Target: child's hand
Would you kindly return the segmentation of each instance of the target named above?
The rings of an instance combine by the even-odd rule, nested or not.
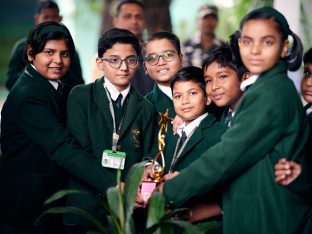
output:
[[[141,190],[140,185],[137,191],[137,194],[134,206],[136,208],[145,208],[146,204],[141,195]]]
[[[164,180],[162,181],[166,181],[171,179],[177,176],[178,174],[179,176],[179,172],[178,171],[174,171],[176,172],[165,174],[167,175],[164,175],[162,179]]]
[[[284,157],[282,160],[281,158],[275,166],[275,182],[277,183],[285,186],[290,184],[292,182],[298,177],[301,172],[301,165],[293,161],[287,161]]]
[[[174,135],[177,134],[177,130],[182,124],[184,122],[182,118],[180,118],[177,114],[171,123],[173,126],[173,133]]]

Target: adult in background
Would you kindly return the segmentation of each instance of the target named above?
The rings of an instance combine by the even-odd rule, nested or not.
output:
[[[183,66],[189,66],[193,65],[201,68],[203,59],[207,56],[208,52],[217,47],[221,46],[226,44],[220,39],[215,36],[215,30],[218,25],[218,8],[214,5],[204,5],[200,7],[197,18],[198,27],[198,31],[196,31],[193,37],[185,41],[182,46],[182,50],[184,55],[184,61]]]

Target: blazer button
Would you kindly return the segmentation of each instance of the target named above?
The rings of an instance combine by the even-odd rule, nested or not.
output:
[[[118,146],[117,144],[117,149],[120,150],[121,150],[122,146],[119,144]]]

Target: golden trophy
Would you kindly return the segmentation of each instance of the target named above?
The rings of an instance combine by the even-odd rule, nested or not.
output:
[[[146,181],[142,182],[141,187],[141,194],[145,202],[147,202],[149,198],[159,182],[161,181],[161,177],[163,176],[165,167],[165,161],[163,152],[165,147],[165,133],[167,133],[168,125],[168,123],[172,121],[173,119],[168,116],[168,108],[165,113],[163,113],[159,112],[160,118],[159,124],[160,128],[158,134],[158,151],[155,156],[153,160],[152,171],[154,178],[152,182]],[[160,163],[156,160],[161,159],[161,163]]]
[[[167,133],[168,127],[168,123],[172,121],[173,119],[168,116],[168,108],[165,113],[160,113],[159,111],[160,116],[160,120],[158,124],[159,124],[160,128],[158,134],[158,151],[155,156],[153,162],[152,172],[154,176],[154,182],[159,183],[164,173],[165,165],[165,161],[163,152],[165,147],[165,133]],[[160,165],[158,161],[159,157],[161,158],[161,163]]]

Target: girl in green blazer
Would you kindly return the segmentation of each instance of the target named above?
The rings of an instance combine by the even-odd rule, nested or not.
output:
[[[300,67],[302,56],[302,48],[300,40],[290,29],[284,16],[273,8],[263,7],[251,12],[243,18],[240,28],[240,35],[238,42],[241,57],[244,64],[252,76],[247,80],[250,85],[237,108],[233,124],[222,137],[220,142],[203,153],[199,159],[194,162],[177,176],[160,186],[167,201],[178,207],[182,205],[192,198],[206,193],[219,186],[228,184],[223,193],[223,232],[232,234],[251,233],[301,233],[304,215],[309,211],[309,206],[305,200],[297,194],[284,187],[277,185],[274,181],[274,166],[281,156],[286,155],[300,161],[304,155],[304,148],[308,139],[309,131],[306,118],[302,110],[302,104],[293,83],[287,76],[287,69],[296,70]],[[289,50],[288,38],[289,34],[294,38],[293,48]]]
[[[24,72],[10,92],[4,104],[1,114],[1,148],[3,155],[0,160],[0,184],[1,188],[0,199],[0,233],[8,233],[9,229],[13,233],[62,233],[61,220],[52,223],[52,217],[48,218],[50,225],[35,226],[35,221],[44,210],[43,202],[55,192],[63,188],[66,183],[66,178],[63,169],[79,178],[91,187],[102,193],[106,193],[106,186],[104,182],[107,176],[102,170],[102,166],[95,161],[90,154],[83,150],[65,127],[66,98],[63,86],[59,81],[66,73],[75,54],[75,48],[73,40],[68,29],[62,24],[54,22],[45,22],[35,27],[29,34],[24,53],[24,59],[29,62]]]

